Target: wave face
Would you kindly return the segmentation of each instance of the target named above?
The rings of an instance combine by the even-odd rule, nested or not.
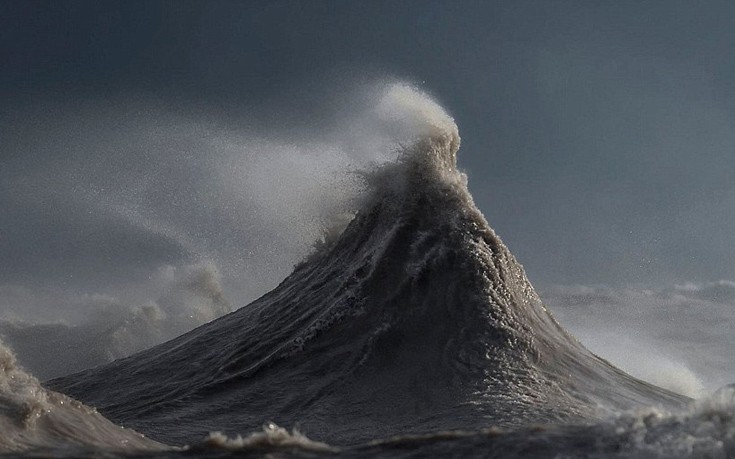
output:
[[[255,430],[266,421],[295,426],[310,437],[342,446],[389,436],[494,426],[513,428],[540,423],[579,423],[604,417],[613,412],[639,406],[681,407],[689,400],[630,377],[594,355],[560,327],[538,297],[520,265],[484,219],[466,188],[466,176],[457,169],[456,156],[460,142],[455,122],[432,102],[410,91],[404,95],[420,134],[396,161],[365,174],[370,190],[352,221],[337,239],[329,241],[302,263],[279,286],[251,304],[166,343],[111,364],[48,382],[49,386],[96,407],[109,418],[167,443],[196,443],[210,431],[237,433]]]

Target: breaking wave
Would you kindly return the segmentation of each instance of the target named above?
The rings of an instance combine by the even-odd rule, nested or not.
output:
[[[44,422],[61,412],[60,425],[73,427],[56,437],[55,423],[20,429],[11,447],[0,444],[0,451],[79,445],[111,450],[127,441],[131,450],[165,448],[162,444],[192,446],[163,449],[163,455],[233,455],[287,451],[293,456],[386,457],[466,456],[525,457],[530,455],[669,456],[699,454],[727,454],[733,449],[732,397],[728,391],[694,405],[689,398],[638,380],[590,352],[556,322],[530,284],[523,269],[477,209],[467,188],[467,176],[456,168],[460,139],[455,122],[437,103],[408,85],[389,85],[376,105],[381,118],[402,142],[393,159],[362,172],[366,190],[346,225],[337,225],[277,287],[251,303],[165,343],[107,364],[49,381],[46,386],[95,407],[110,420],[143,433],[154,440],[118,428],[86,406],[40,387],[34,379],[22,372],[23,384],[55,404],[39,418]],[[18,422],[13,407],[24,404],[12,398],[0,422]],[[73,426],[91,424],[101,433],[92,437]],[[18,386],[8,386],[2,394],[18,394]],[[278,426],[298,426],[290,432]]]
[[[380,102],[398,130],[415,134],[399,151],[398,159],[365,174],[368,190],[356,215],[338,239],[309,256],[279,286],[251,304],[169,342],[112,364],[53,381],[49,385],[95,406],[112,419],[138,429],[159,440],[178,444],[195,441],[213,430],[232,429],[226,433],[253,431],[267,418],[285,426],[298,423],[308,436],[343,445],[393,435],[492,425],[515,428],[533,422],[582,422],[635,406],[682,406],[687,399],[634,379],[592,354],[557,324],[526,279],[523,269],[489,226],[467,192],[467,178],[455,165],[460,140],[455,122],[435,102],[406,85],[390,87]],[[177,419],[178,429],[169,429],[172,420]]]

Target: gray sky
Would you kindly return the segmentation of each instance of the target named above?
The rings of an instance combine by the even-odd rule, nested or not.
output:
[[[0,1],[0,202],[0,282],[20,282],[30,276],[57,276],[76,265],[80,276],[99,275],[100,258],[115,259],[106,275],[113,279],[126,267],[147,267],[176,257],[183,249],[170,242],[165,228],[135,235],[135,225],[91,218],[53,193],[21,192],[24,185],[73,190],[69,177],[97,160],[106,171],[100,189],[134,161],[123,161],[94,141],[118,136],[116,148],[126,148],[126,158],[140,159],[140,173],[166,160],[165,153],[153,159],[156,132],[176,130],[176,117],[196,109],[234,131],[243,121],[250,132],[287,126],[289,132],[325,130],[340,113],[329,112],[346,87],[383,77],[406,78],[434,95],[456,119],[462,138],[460,165],[467,171],[477,204],[537,284],[648,283],[735,279],[735,131],[735,5],[731,2],[651,1],[506,1],[369,1],[236,2],[146,1],[4,1]],[[125,120],[119,125],[90,125],[75,107],[97,104],[108,117]],[[123,102],[132,94],[177,114],[163,123],[153,109]],[[193,184],[201,172],[180,161],[169,177],[190,177]],[[153,126],[148,143],[136,135],[148,119]],[[181,129],[188,150],[199,141],[190,130]],[[187,184],[167,192],[185,194]],[[48,171],[67,171],[61,179]],[[62,238],[73,245],[50,242]]]

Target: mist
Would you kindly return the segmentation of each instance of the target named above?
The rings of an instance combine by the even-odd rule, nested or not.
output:
[[[246,118],[193,106],[168,105],[137,95],[106,100],[54,101],[16,108],[12,118],[34,122],[32,136],[16,130],[6,146],[6,160],[2,172],[4,225],[0,251],[9,262],[0,267],[0,332],[19,355],[20,362],[43,380],[121,358],[163,342],[244,305],[276,286],[304,257],[350,221],[365,191],[364,173],[397,156],[400,146],[422,135],[415,113],[412,85],[391,79],[346,88],[339,99],[326,100],[307,123],[320,125],[322,129],[305,131],[302,123],[249,127],[248,118],[260,116],[255,110]],[[276,105],[260,107],[272,116]]]
[[[730,353],[735,344],[731,317],[735,303],[735,284],[730,280],[702,283],[690,282],[652,288],[632,285],[623,287],[601,285],[591,286],[557,286],[540,292],[549,305],[556,318],[588,348],[630,374],[665,388],[696,398],[712,392],[732,381],[735,369]]]

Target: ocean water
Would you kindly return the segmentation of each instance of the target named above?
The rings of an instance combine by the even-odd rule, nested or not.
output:
[[[87,341],[90,348],[119,349],[126,336],[146,335],[134,327],[163,323],[161,305],[192,305],[192,298],[205,299],[207,313],[194,322],[173,321],[170,335],[199,324],[191,331],[146,349],[128,348],[106,360],[86,353],[87,369],[41,382],[20,366],[9,348],[0,346],[0,455],[28,457],[659,457],[728,457],[735,454],[735,393],[729,386],[697,400],[635,378],[588,350],[554,318],[528,280],[523,269],[474,204],[467,187],[467,177],[456,167],[461,138],[455,122],[434,100],[407,85],[390,85],[376,105],[389,125],[397,124],[412,137],[403,140],[392,158],[359,170],[360,192],[346,200],[354,208],[324,228],[323,237],[281,282],[251,303],[236,309],[222,294],[217,271],[207,265],[193,265],[181,274],[165,276],[165,298],[115,322],[115,347],[103,339]],[[21,344],[25,327],[15,327],[15,341]],[[88,336],[63,329],[61,336]]]

